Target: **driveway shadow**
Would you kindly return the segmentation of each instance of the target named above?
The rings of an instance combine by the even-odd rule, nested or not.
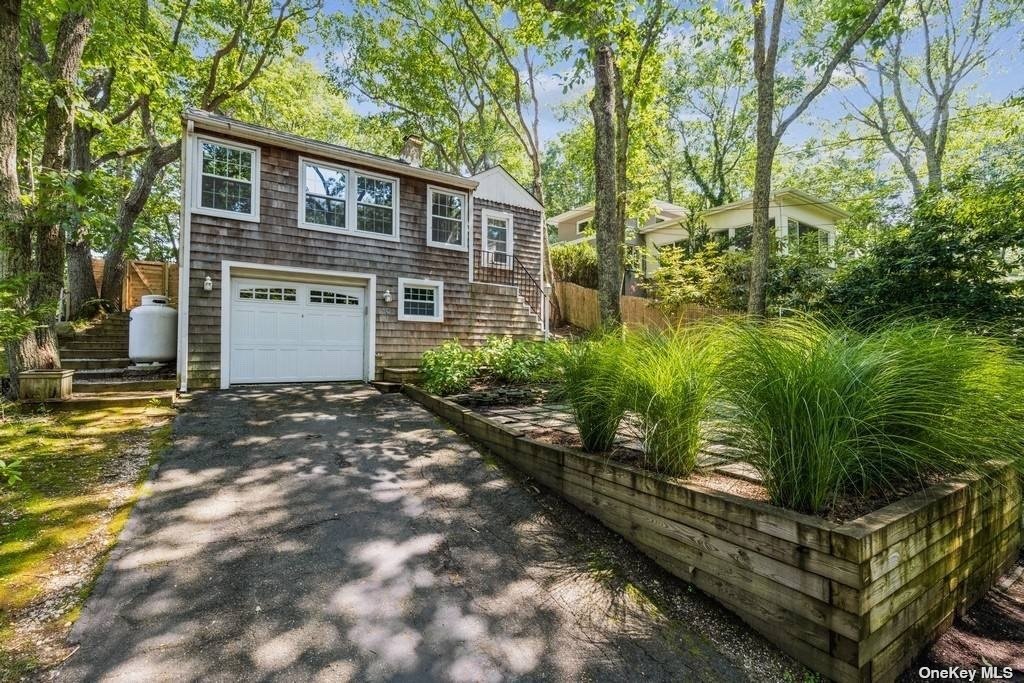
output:
[[[609,570],[577,527],[559,520],[561,513],[406,398],[354,385],[248,387],[196,396],[175,421],[172,448],[161,464],[148,496],[138,506],[70,637],[81,647],[59,672],[60,680],[300,680],[358,681],[639,680],[748,680],[735,653],[672,621],[607,578]]]

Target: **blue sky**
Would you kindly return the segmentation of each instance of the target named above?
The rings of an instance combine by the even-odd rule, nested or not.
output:
[[[1003,30],[992,43],[999,53],[986,64],[984,69],[975,72],[968,80],[969,101],[973,103],[1002,101],[1011,94],[1024,91],[1024,61],[1021,56],[1022,26],[1018,24]],[[822,127],[841,119],[844,115],[843,100],[848,97],[858,100],[858,93],[853,89],[844,89],[833,86],[821,95],[799,121],[791,127],[784,141],[788,146],[820,134]],[[545,143],[572,126],[572,122],[561,120],[560,111],[565,103],[579,97],[583,91],[579,87],[569,93],[563,92],[562,77],[555,68],[541,76],[541,138]],[[350,12],[352,5],[351,0],[328,0],[325,8],[326,12]],[[375,105],[353,99],[349,102],[357,113],[368,113],[375,111]],[[315,48],[308,55],[315,62],[324,58],[323,50]]]

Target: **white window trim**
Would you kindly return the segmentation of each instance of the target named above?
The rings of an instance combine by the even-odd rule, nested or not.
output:
[[[469,200],[467,193],[438,186],[428,185],[426,206],[427,218],[427,246],[465,252],[468,251],[468,213],[470,209]],[[461,244],[454,244],[436,241],[432,239],[432,229],[434,216],[432,211],[433,197],[437,193],[461,197],[463,201],[462,209]]]
[[[491,252],[487,234],[488,218],[492,217],[507,221],[507,253],[509,257],[507,264],[492,263],[488,263],[487,267],[507,269],[511,269],[513,264],[514,248],[514,221],[511,213],[487,209],[482,209],[481,214],[481,247],[483,252]]]
[[[590,223],[593,224],[594,217],[592,216],[584,219],[582,219],[576,222],[576,235],[582,235],[583,231],[580,226],[586,223]]]
[[[191,213],[196,214],[254,222],[260,222],[260,183],[261,151],[259,147],[203,134],[193,137],[191,158],[187,164],[192,192]],[[248,213],[230,211],[202,206],[202,152],[201,145],[204,141],[226,147],[251,153],[253,166],[250,180],[252,191],[251,203],[252,211]]]
[[[399,178],[366,171],[312,158],[299,156],[298,170],[298,226],[303,229],[396,242],[400,242],[400,197],[401,187]],[[307,222],[305,216],[306,210],[305,169],[307,165],[317,166],[345,173],[347,177],[345,199],[345,228],[330,226]],[[356,187],[356,175],[393,183],[393,235],[388,235],[362,231],[356,229],[357,213]]]
[[[404,278],[398,278],[398,321],[444,322],[444,281]],[[404,302],[405,290],[406,286],[417,287],[431,287],[436,288],[435,312],[434,316],[412,315],[404,313]]]

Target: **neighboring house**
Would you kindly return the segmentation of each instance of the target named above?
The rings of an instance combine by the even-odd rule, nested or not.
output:
[[[821,245],[831,247],[835,244],[837,223],[849,217],[848,213],[831,202],[801,190],[783,187],[772,194],[769,208],[770,222],[780,246],[784,251],[792,238],[816,235]],[[658,269],[657,249],[679,244],[688,240],[689,235],[686,227],[690,222],[686,209],[663,202],[655,202],[653,206],[660,207],[657,214],[638,230],[632,244],[642,248],[644,274],[649,275]],[[731,248],[742,249],[749,247],[752,231],[752,197],[706,210],[700,216],[712,238],[720,240]],[[563,234],[569,235],[575,220],[592,220],[594,206],[590,204],[549,219],[548,224],[558,230],[560,241]]]
[[[553,242],[572,242],[594,240],[592,230],[594,214],[594,204],[590,203],[547,219],[548,225],[554,227],[556,232],[556,237]],[[661,223],[675,220],[684,217],[687,212],[685,208],[665,201],[655,200],[650,204],[649,215],[644,224],[644,228],[656,226]],[[632,218],[627,221],[627,227],[636,228],[638,224],[638,219]]]
[[[544,333],[542,205],[499,166],[470,178],[420,167],[422,142],[408,137],[401,159],[387,158],[263,128],[205,112],[186,111],[182,154],[183,192],[178,356],[179,388],[220,387],[248,383],[374,379],[383,367],[416,365],[422,352],[451,337],[475,346],[493,334],[535,339]]]

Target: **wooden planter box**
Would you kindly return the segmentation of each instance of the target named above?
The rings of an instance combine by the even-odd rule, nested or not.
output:
[[[836,681],[893,681],[913,658],[983,594],[1016,558],[1021,542],[1021,488],[1015,471],[1008,465],[995,465],[987,475],[960,478],[933,487],[843,525],[609,462],[577,451],[539,442],[458,405],[406,385],[407,395],[624,537],[668,571],[711,595],[767,638],[806,666]]]
[[[65,369],[37,369],[24,371],[18,375],[19,389],[19,398],[24,401],[40,402],[45,401],[62,401],[68,399],[72,394],[72,378],[75,370]]]

